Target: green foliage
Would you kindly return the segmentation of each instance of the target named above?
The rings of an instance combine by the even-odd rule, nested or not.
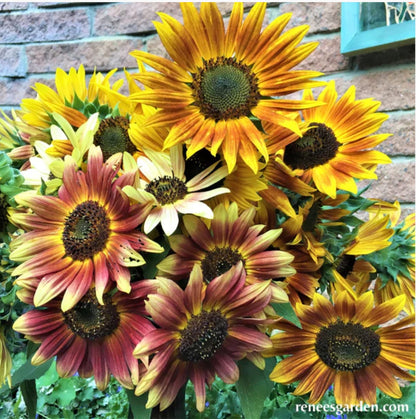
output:
[[[77,110],[83,114],[88,118],[95,113],[99,112],[99,118],[100,120],[104,119],[108,117],[113,117],[120,116],[118,105],[116,105],[113,109],[107,104],[100,104],[98,97],[96,97],[94,101],[90,102],[87,97],[83,102],[75,93],[74,98],[72,104],[66,100],[66,105],[72,108]]]
[[[246,419],[257,419],[263,410],[264,402],[269,395],[273,386],[273,384],[269,378],[269,376],[275,365],[275,359],[270,358],[265,360],[266,364],[265,369],[261,370],[246,359],[241,360],[238,364],[239,365],[240,375],[239,379],[236,384],[236,388],[244,415]]]
[[[295,325],[300,328],[302,328],[301,324],[291,304],[289,303],[273,303],[271,304],[277,315],[282,317],[287,320],[291,322]]]
[[[105,417],[111,419],[127,418],[129,406],[127,396],[116,380],[112,378],[108,387],[104,392],[97,389],[93,378],[84,379],[76,375],[69,378],[60,378],[57,373],[55,360],[51,360],[47,369],[36,381],[37,407],[37,413],[39,418],[59,419],[66,418],[88,419],[94,417]],[[30,416],[23,397],[25,391],[15,385],[11,390],[6,385],[0,393],[0,418],[8,418],[25,419],[35,416]],[[26,358],[22,352],[14,356],[13,363],[20,372],[25,365]],[[33,397],[34,388],[30,388]]]
[[[126,392],[131,411],[134,419],[150,419],[151,409],[146,409],[145,405],[147,401],[147,393],[140,396],[135,396],[134,390],[126,390]]]
[[[414,253],[414,239],[413,235],[409,233],[409,229],[403,229],[403,223],[402,223],[394,228],[394,234],[390,239],[392,244],[386,248],[364,256],[364,258],[372,264],[376,269],[378,275],[382,282],[383,286],[389,281],[397,281],[397,277],[400,275],[405,277],[411,279],[411,275],[409,269],[414,265],[412,260]]]

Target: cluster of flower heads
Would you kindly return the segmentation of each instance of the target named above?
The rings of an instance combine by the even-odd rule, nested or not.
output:
[[[137,396],[149,391],[147,407],[168,408],[189,378],[194,386],[199,411],[205,407],[205,384],[211,385],[217,374],[225,383],[235,383],[239,377],[238,361],[245,358],[264,369],[265,357],[291,355],[277,364],[269,379],[285,384],[300,380],[295,394],[310,393],[310,403],[318,402],[332,383],[337,403],[375,402],[376,387],[394,398],[402,396],[395,377],[413,381],[414,351],[414,217],[399,223],[400,205],[368,199],[358,193],[357,180],[376,179],[376,165],[390,162],[387,156],[373,148],[390,135],[377,133],[387,115],[377,112],[380,103],[371,99],[356,100],[353,86],[340,96],[333,81],[316,80],[320,72],[293,69],[319,45],[315,42],[300,44],[309,27],[303,26],[285,30],[291,14],[283,14],[261,30],[267,5],[257,2],[245,17],[242,3],[234,3],[227,28],[215,3],[207,2],[198,10],[190,3],[182,3],[183,25],[163,12],[154,26],[171,60],[140,51],[130,53],[138,61],[138,74],[125,73],[130,94],[119,93],[123,80],[110,83],[116,69],[105,76],[95,72],[87,84],[84,68],[56,71],[56,90],[39,83],[34,88],[38,97],[21,101],[21,109],[0,121],[0,205],[2,244],[2,277],[10,276],[27,311],[14,322],[13,329],[40,345],[31,360],[35,366],[56,355],[58,373],[64,378],[77,372],[83,377],[94,376],[98,388],[106,389],[111,373],[125,388],[136,389]],[[0,347],[0,380],[10,375],[10,359],[1,334]],[[302,329],[278,315],[280,304],[292,305]],[[395,324],[380,325],[397,317],[403,308],[407,315]],[[367,222],[355,216],[358,209],[368,211]],[[316,99],[311,89],[318,87],[322,90]],[[303,92],[296,100],[290,93]]]

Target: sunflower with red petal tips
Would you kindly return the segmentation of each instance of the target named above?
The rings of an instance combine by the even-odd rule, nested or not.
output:
[[[12,216],[12,221],[28,231],[12,242],[10,258],[15,261],[22,262],[13,272],[13,276],[18,276],[16,283],[23,286],[26,280],[37,277],[41,279],[34,296],[34,305],[39,307],[65,291],[62,301],[62,310],[66,311],[73,307],[87,292],[91,286],[95,286],[98,301],[103,304],[103,293],[109,281],[116,281],[118,289],[124,292],[131,292],[129,266],[139,266],[146,263],[137,250],[149,252],[162,252],[163,248],[135,228],[143,222],[150,210],[150,206],[130,205],[128,198],[118,190],[128,184],[133,184],[134,172],[127,173],[115,179],[120,167],[121,153],[104,163],[101,148],[93,146],[90,150],[86,172],[80,171],[70,159],[66,159],[62,185],[58,192],[58,196],[41,196],[31,191],[16,196],[16,201],[31,211],[27,213],[16,212]]]
[[[319,402],[331,384],[333,384],[336,403],[344,405],[356,405],[360,403],[376,404],[376,388],[394,398],[400,398],[402,394],[395,377],[414,382],[414,376],[402,369],[414,370],[415,362],[414,348],[415,338],[414,321],[414,315],[404,318],[396,323],[382,327],[378,326],[397,317],[405,305],[405,296],[399,296],[379,305],[374,305],[374,297],[370,291],[356,298],[351,297],[345,290],[341,294],[334,294],[334,305],[320,294],[315,294],[312,306],[307,306],[299,303],[294,307],[302,326],[302,330],[285,320],[276,321],[275,327],[283,331],[272,336],[273,350],[266,353],[270,355],[291,355],[278,363],[270,376],[271,380],[285,384],[300,381],[293,395],[302,395],[310,392],[309,403],[314,404]]]
[[[153,356],[146,372],[141,379],[135,392],[138,396],[149,390],[148,402],[145,407],[150,408],[160,404],[160,410],[166,409],[174,400],[181,387],[190,379],[194,386],[198,410],[203,412],[205,405],[205,384],[211,385],[217,374],[225,383],[235,383],[239,377],[239,370],[235,362],[246,357],[260,368],[264,368],[264,360],[258,353],[271,348],[270,338],[258,330],[256,326],[263,326],[266,321],[254,317],[268,305],[271,296],[269,282],[265,282],[247,286],[242,261],[225,274],[214,279],[206,286],[200,266],[195,265],[190,275],[187,287],[184,291],[174,282],[167,279],[159,278],[159,288],[156,294],[149,295],[146,308],[154,321],[159,327],[147,334],[134,350],[133,355],[145,362],[148,356]]]
[[[169,240],[172,249],[175,253],[170,255],[158,264],[159,274],[175,280],[187,278],[195,263],[201,266],[204,280],[208,283],[214,278],[224,273],[239,262],[243,262],[248,284],[266,280],[286,277],[296,273],[295,269],[290,265],[294,257],[285,251],[267,250],[280,234],[281,229],[272,229],[260,234],[264,229],[264,225],[255,225],[253,221],[255,214],[255,208],[246,209],[239,217],[237,204],[233,201],[227,209],[221,204],[214,209],[214,215],[210,230],[198,217],[190,216],[184,216],[184,226],[189,236],[181,235],[173,235]],[[271,285],[273,302],[287,302],[289,298],[278,283],[273,282]]]
[[[303,123],[301,123],[302,136],[297,136],[287,129],[278,129],[270,127],[268,133],[274,149],[278,150],[284,148],[284,155],[282,159],[277,155],[276,160],[282,168],[280,176],[298,177],[307,183],[312,183],[320,191],[335,199],[337,189],[342,189],[349,192],[357,193],[357,186],[354,179],[377,179],[374,171],[378,164],[384,164],[392,162],[387,155],[379,151],[370,149],[387,139],[391,134],[374,134],[389,115],[376,112],[381,103],[371,99],[355,100],[355,87],[351,86],[344,95],[339,98],[335,87],[335,82],[331,81],[318,97],[319,102],[326,105],[303,110]],[[311,90],[306,89],[303,96],[304,100],[315,100]]]
[[[252,121],[268,121],[273,124],[284,126],[300,134],[298,124],[284,112],[303,109],[320,105],[312,100],[301,100],[275,99],[305,88],[312,88],[326,83],[310,79],[323,73],[305,70],[291,70],[312,52],[319,44],[315,42],[298,45],[310,27],[306,25],[293,28],[282,33],[290,18],[291,14],[285,14],[277,18],[262,31],[262,23],[265,15],[266,3],[255,3],[243,23],[243,3],[234,3],[228,27],[225,31],[222,15],[214,2],[202,2],[199,13],[193,4],[184,2],[181,6],[184,20],[183,25],[168,15],[159,12],[162,23],[155,22],[156,29],[162,42],[173,61],[140,51],[130,53],[141,63],[145,63],[158,71],[140,73],[133,76],[148,89],[130,96],[131,101],[158,107],[158,112],[148,120],[149,126],[172,126],[164,145],[167,149],[176,144],[189,141],[188,157],[199,150],[208,147],[214,156],[220,148],[228,165],[229,173],[234,169],[238,155],[256,173],[258,169],[258,153],[268,160],[264,133]]]
[[[46,308],[30,310],[17,319],[13,326],[14,330],[23,334],[28,339],[41,344],[31,361],[33,365],[39,365],[52,357],[56,356],[58,374],[62,377],[69,377],[78,372],[80,376],[85,378],[93,375],[98,389],[103,390],[107,387],[111,373],[123,387],[133,389],[146,368],[132,356],[133,350],[143,337],[153,330],[154,326],[147,318],[144,301],[148,294],[156,290],[155,280],[144,280],[132,284],[130,295],[118,291],[111,296],[109,292],[103,295],[103,304],[98,301],[94,290],[89,290],[74,307],[64,313],[61,309],[61,302],[59,298],[45,304]],[[23,299],[27,304],[33,304],[33,293],[28,292]]]

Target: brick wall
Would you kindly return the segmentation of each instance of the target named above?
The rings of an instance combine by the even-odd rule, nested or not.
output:
[[[141,49],[163,56],[164,51],[151,22],[157,18],[156,11],[163,11],[181,20],[179,3],[136,2],[132,3],[91,3],[51,2],[45,3],[7,2],[0,4],[0,105],[5,111],[18,106],[23,97],[34,97],[34,92],[31,88],[37,81],[53,86],[54,71],[58,66],[67,71],[71,66],[78,67],[82,62],[89,73],[95,67],[104,73],[115,67],[136,71],[135,60],[127,54],[134,49]],[[356,85],[358,98],[372,97],[382,102],[380,110],[389,114],[390,118],[383,126],[383,132],[389,132],[394,135],[378,148],[392,157],[393,164],[378,168],[379,179],[371,189],[370,196],[392,201],[397,199],[403,203],[407,213],[413,210],[415,197],[414,123],[415,119],[414,74],[414,45],[350,58],[344,57],[340,52],[340,3],[269,3],[266,23],[285,11],[294,13],[288,26],[311,25],[306,39],[320,41],[320,46],[300,67],[325,72],[325,80],[336,79],[337,89],[341,94],[352,84]],[[232,2],[218,4],[226,17],[232,7]]]

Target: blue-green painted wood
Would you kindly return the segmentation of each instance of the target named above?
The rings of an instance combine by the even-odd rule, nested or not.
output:
[[[348,3],[344,2],[341,6],[341,53],[347,56],[357,55],[410,44],[415,43],[415,21],[408,21],[383,27],[362,31],[360,29],[360,3],[356,2]]]

